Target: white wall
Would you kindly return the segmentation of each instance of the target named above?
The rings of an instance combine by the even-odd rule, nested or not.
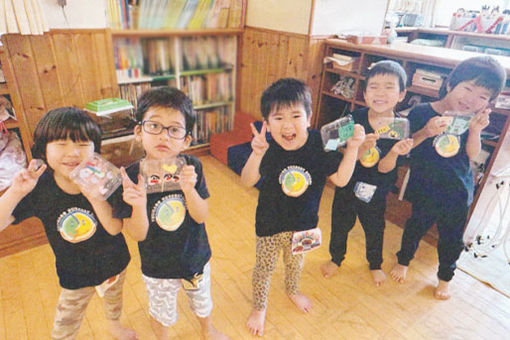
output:
[[[88,28],[103,28],[107,27],[106,14],[106,0],[67,0],[67,4],[64,8],[67,18],[67,23],[61,8],[57,3],[57,0],[41,0],[41,4],[46,17],[46,19],[50,29],[60,29],[79,28],[83,29]]]
[[[316,0],[315,4],[313,24],[311,35],[325,35],[336,34],[342,31],[351,30],[371,32],[377,34],[381,33],[383,26],[387,5],[387,0]]]
[[[248,0],[246,19],[246,25],[253,27],[262,28],[295,33],[308,34],[312,0]]]

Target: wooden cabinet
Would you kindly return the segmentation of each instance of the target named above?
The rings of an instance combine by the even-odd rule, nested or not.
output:
[[[412,85],[413,76],[417,69],[422,69],[447,74],[461,61],[480,54],[470,52],[434,47],[419,46],[405,43],[399,43],[392,45],[357,45],[336,39],[331,39],[326,41],[325,56],[331,56],[335,53],[344,55],[356,60],[356,67],[345,70],[332,67],[331,63],[325,64],[322,75],[317,122],[318,127],[338,118],[343,114],[364,106],[363,93],[366,72],[369,66],[374,62],[385,59],[390,59],[400,63],[408,73],[408,82],[407,95],[402,106],[397,107],[397,111],[404,109],[410,97],[417,94],[422,98],[422,102],[432,101],[438,98],[439,92],[429,88]],[[491,139],[482,139],[482,149],[488,152],[489,156],[483,166],[485,174],[490,173],[493,162],[509,129],[510,123],[510,110],[492,108],[490,125],[484,130]],[[401,226],[410,215],[410,206],[408,202],[397,202],[397,194],[391,192],[388,200],[387,219]],[[352,85],[351,91],[343,91],[347,95],[336,92],[335,85],[340,79],[353,79],[345,82]],[[476,188],[473,206],[475,206],[487,176],[482,176]],[[510,77],[510,57],[494,56],[505,68]],[[402,184],[405,172],[400,168],[398,186]]]

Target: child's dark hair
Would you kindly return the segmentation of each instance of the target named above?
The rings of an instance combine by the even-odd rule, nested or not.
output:
[[[74,142],[81,141],[92,141],[94,144],[94,151],[99,153],[101,145],[101,130],[94,120],[83,110],[73,107],[62,107],[48,111],[37,124],[34,133],[34,144],[32,148],[32,154],[34,158],[46,160],[46,147],[48,143],[58,140],[64,140],[68,138]]]
[[[187,134],[191,134],[195,123],[196,117],[193,107],[192,102],[188,96],[176,88],[167,86],[158,87],[152,88],[141,95],[138,100],[138,105],[136,113],[136,119],[138,123],[142,122],[147,111],[152,107],[170,108],[179,111],[184,115]]]
[[[406,88],[407,80],[407,76],[406,72],[402,66],[397,62],[390,60],[383,60],[374,64],[370,69],[366,77],[365,86],[366,91],[366,85],[370,79],[377,75],[393,75],[398,78],[399,82],[399,89],[402,93]]]
[[[274,110],[278,110],[283,107],[288,107],[297,104],[303,104],[307,117],[311,116],[312,110],[312,103],[311,90],[305,83],[300,80],[292,78],[283,78],[275,82],[264,91],[261,98],[261,110],[263,118],[267,120],[270,113]]]
[[[455,67],[448,77],[446,82],[444,82],[440,92],[440,99],[447,95],[447,84],[452,91],[459,83],[467,81],[473,81],[475,85],[488,89],[491,93],[490,101],[496,98],[504,87],[506,80],[506,72],[502,65],[496,60],[490,56],[478,56],[467,59],[463,61]]]

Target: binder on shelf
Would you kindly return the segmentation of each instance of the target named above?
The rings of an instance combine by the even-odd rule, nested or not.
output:
[[[186,28],[190,20],[193,15],[196,8],[198,6],[199,0],[187,0],[186,4],[181,13],[178,21],[177,24],[176,28],[182,29]]]

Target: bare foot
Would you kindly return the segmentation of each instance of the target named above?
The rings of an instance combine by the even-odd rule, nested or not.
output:
[[[113,338],[123,340],[137,340],[138,338],[136,334],[132,329],[122,326],[119,320],[110,320],[109,323],[109,330]]]
[[[248,319],[247,324],[249,331],[252,335],[255,335],[262,336],[264,332],[264,327],[266,311],[265,309],[261,311],[254,309],[252,309],[252,311]]]
[[[298,308],[299,309],[305,313],[307,313],[311,310],[312,306],[312,302],[305,296],[302,294],[298,292],[297,294],[289,295],[288,295],[291,300]]]
[[[386,276],[384,272],[380,269],[376,270],[370,270],[373,280],[376,286],[379,286],[383,284],[386,280]]]
[[[331,261],[327,261],[329,262],[322,264],[320,268],[322,274],[325,278],[329,278],[335,275],[336,274],[339,267],[337,264]]]
[[[393,268],[390,273],[391,277],[397,282],[400,283],[404,283],[407,274],[408,266],[405,266],[397,263]]]
[[[212,328],[207,331],[209,332],[204,333],[204,338],[207,340],[229,340],[229,337],[226,335],[222,333],[213,327]]]
[[[450,294],[448,292],[448,286],[449,282],[441,280],[440,279],[438,285],[436,288],[434,292],[434,297],[439,300],[447,300],[450,298]]]

